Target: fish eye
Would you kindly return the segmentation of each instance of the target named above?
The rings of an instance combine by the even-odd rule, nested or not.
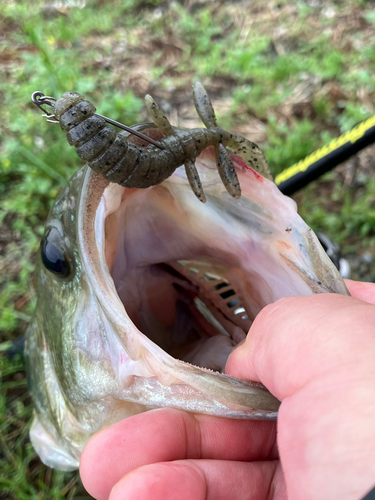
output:
[[[56,228],[52,227],[47,230],[41,242],[41,253],[42,261],[46,269],[58,276],[66,278],[71,274],[72,268],[71,262],[64,245],[63,239]]]

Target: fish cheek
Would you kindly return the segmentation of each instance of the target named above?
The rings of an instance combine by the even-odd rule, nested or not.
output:
[[[64,238],[60,233],[57,228],[52,226],[47,228],[43,237],[40,248],[41,252],[41,257],[44,267],[49,271],[55,275],[65,279],[71,279],[74,273],[73,262],[69,254],[68,246]]]

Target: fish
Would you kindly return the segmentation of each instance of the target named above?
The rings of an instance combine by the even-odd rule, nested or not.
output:
[[[37,307],[27,333],[26,356],[29,385],[35,408],[30,434],[32,444],[45,464],[61,470],[77,470],[83,448],[94,433],[125,418],[156,408],[166,407],[229,418],[274,420],[280,403],[262,384],[225,375],[226,360],[238,343],[245,339],[253,321],[263,308],[283,297],[328,293],[349,294],[344,282],[312,231],[298,214],[296,203],[282,194],[274,183],[235,155],[230,154],[243,191],[240,199],[232,198],[223,185],[216,167],[214,147],[204,150],[195,162],[208,200],[203,206],[191,190],[183,166],[161,184],[144,189],[128,188],[111,183],[86,165],[75,174],[54,204],[49,215],[37,260],[36,275]],[[158,132],[153,124],[137,127],[145,134],[158,140]]]

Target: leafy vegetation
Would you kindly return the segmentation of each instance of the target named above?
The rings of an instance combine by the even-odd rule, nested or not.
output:
[[[76,475],[53,472],[39,463],[27,438],[29,422],[32,411],[26,387],[24,364],[20,354],[10,359],[3,354],[15,338],[23,335],[36,304],[32,280],[34,261],[47,214],[58,193],[81,164],[58,127],[47,123],[29,99],[36,89],[57,97],[70,88],[82,93],[98,105],[99,112],[128,124],[147,120],[142,99],[148,91],[181,126],[199,124],[194,111],[190,88],[192,81],[200,78],[211,92],[221,125],[261,143],[275,175],[315,149],[374,113],[375,77],[375,19],[373,10],[363,0],[347,0],[329,3],[300,0],[294,4],[285,0],[230,2],[170,2],[157,0],[94,0],[85,6],[84,0],[17,2],[6,0],[0,5],[0,95],[1,99],[0,118],[2,126],[0,142],[0,357],[2,380],[0,388],[0,435],[1,443],[0,484],[1,498],[22,499],[84,498]],[[374,159],[365,152],[297,195],[302,215],[313,228],[325,231],[347,251],[375,250],[375,202]]]

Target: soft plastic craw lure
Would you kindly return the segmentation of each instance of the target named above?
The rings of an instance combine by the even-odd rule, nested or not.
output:
[[[241,190],[237,175],[230,154],[225,147],[229,147],[243,159],[247,164],[251,165],[264,176],[271,178],[264,155],[257,145],[238,135],[230,133],[218,127],[212,104],[203,85],[197,81],[193,86],[193,96],[196,109],[202,121],[207,128],[199,128],[188,130],[172,127],[162,110],[150,95],[146,95],[145,100],[146,106],[153,121],[163,135],[159,143],[142,134],[98,114],[94,105],[75,92],[67,92],[59,99],[44,96],[41,92],[34,92],[31,100],[43,110],[42,105],[52,106],[53,114],[47,114],[48,121],[57,122],[66,133],[69,144],[76,147],[77,153],[81,159],[86,160],[91,168],[102,175],[111,182],[130,188],[146,188],[160,183],[172,175],[179,166],[184,165],[188,180],[194,193],[200,201],[205,203],[206,199],[195,163],[195,160],[207,146],[214,146],[217,166],[222,182],[231,196],[238,199],[241,195]],[[141,147],[128,140],[130,134],[138,135],[150,144],[146,147]],[[125,129],[124,132],[117,133],[106,122]]]

